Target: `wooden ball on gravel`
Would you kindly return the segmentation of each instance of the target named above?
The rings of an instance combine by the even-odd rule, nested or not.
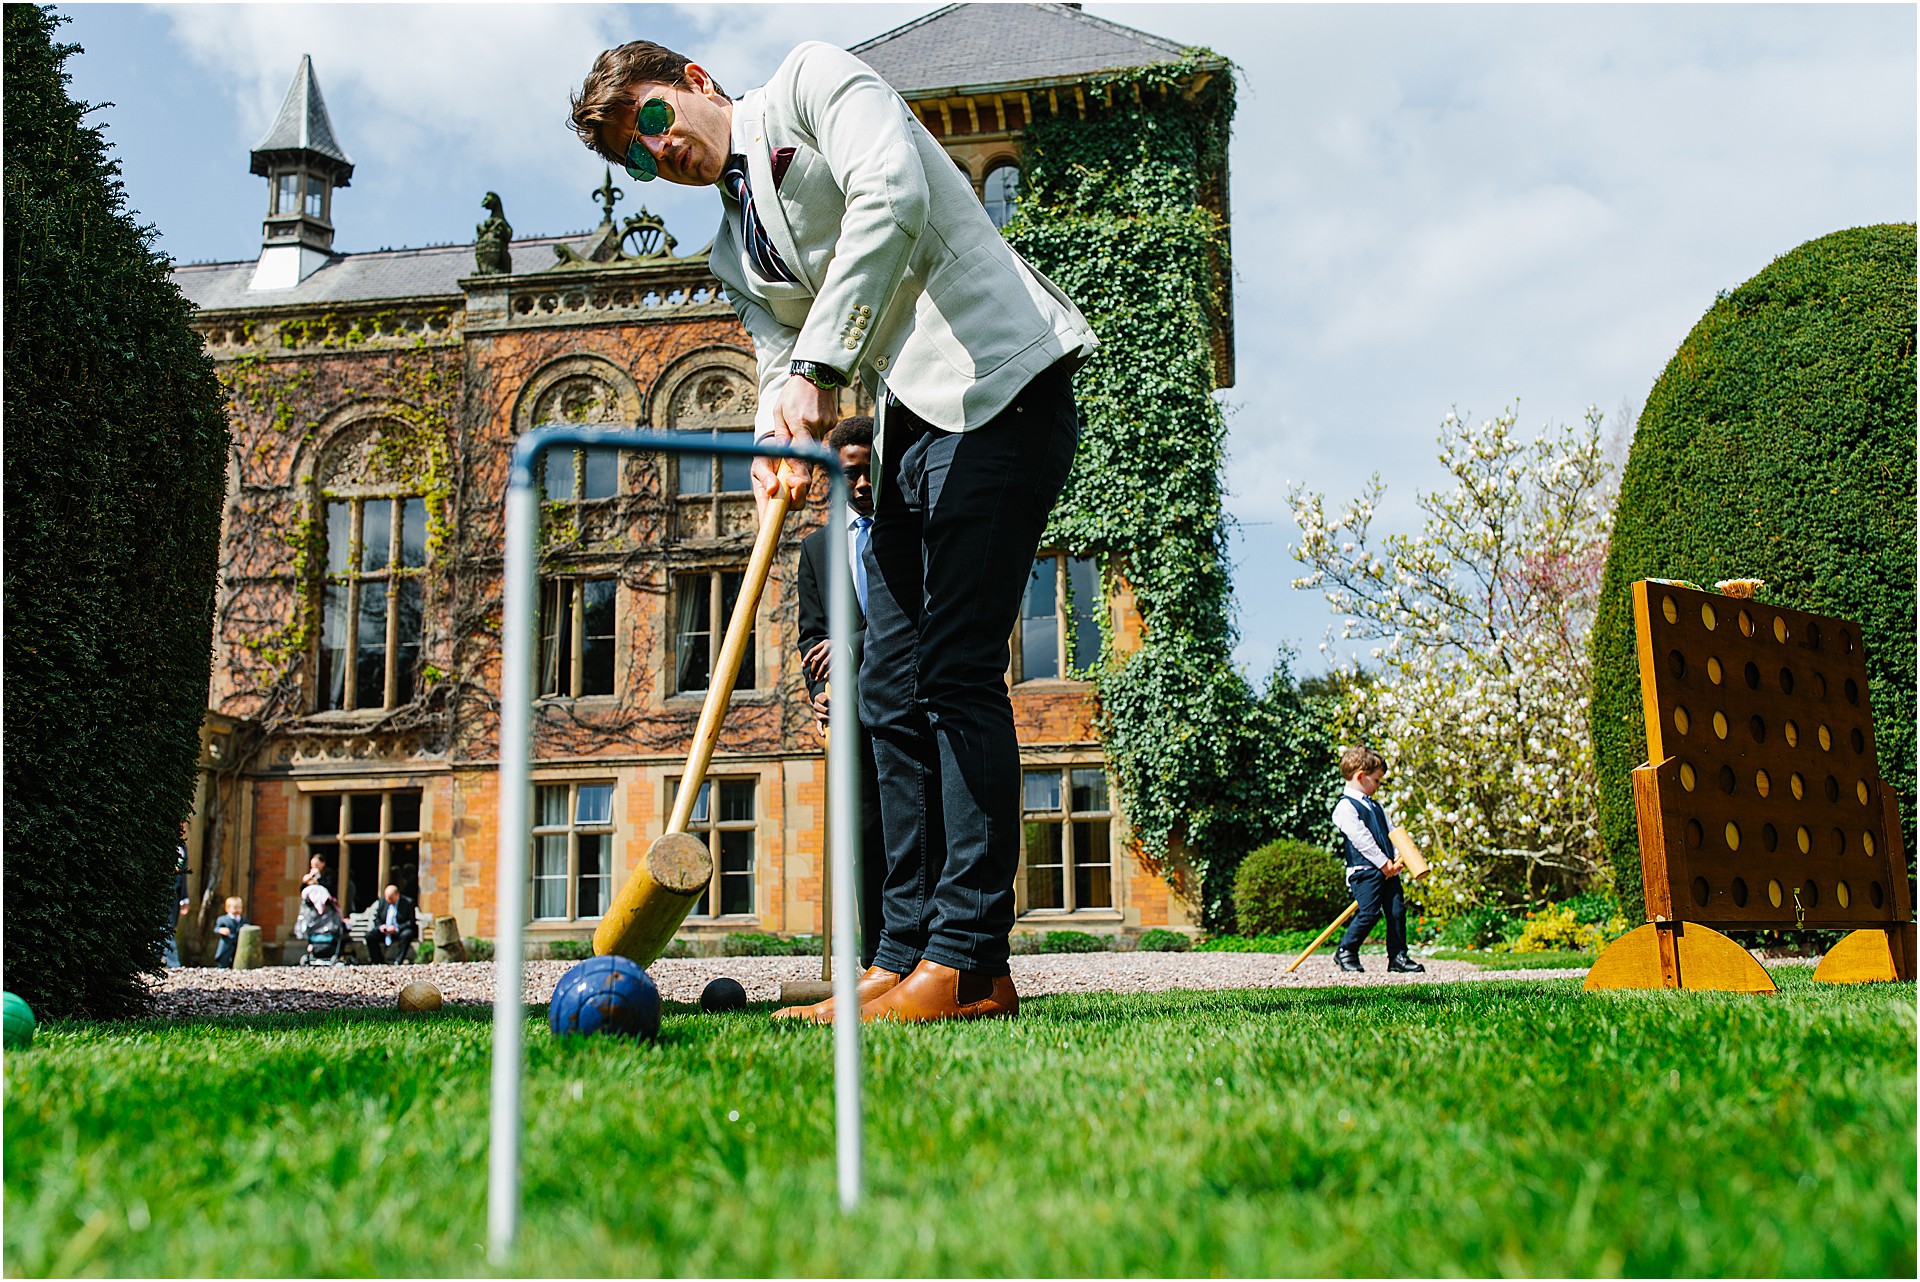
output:
[[[397,1002],[399,1011],[413,1013],[438,1010],[443,1005],[443,998],[439,989],[432,984],[422,981],[415,981],[405,985],[399,990]]]

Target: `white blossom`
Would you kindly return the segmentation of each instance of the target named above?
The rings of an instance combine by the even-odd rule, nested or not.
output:
[[[1389,759],[1388,799],[1428,848],[1434,871],[1422,888],[1429,905],[1446,912],[1497,895],[1531,895],[1545,873],[1564,884],[1603,881],[1591,744],[1586,723],[1589,679],[1587,645],[1611,523],[1609,471],[1600,447],[1600,414],[1590,408],[1581,427],[1560,426],[1528,442],[1519,439],[1512,409],[1475,427],[1450,412],[1441,424],[1439,457],[1454,481],[1453,488],[1417,497],[1426,518],[1421,534],[1370,539],[1370,523],[1384,486],[1377,475],[1329,522],[1323,495],[1296,490],[1290,497],[1304,540],[1294,554],[1310,571],[1295,585],[1319,587],[1344,618],[1341,638],[1373,638],[1373,669],[1345,671],[1339,729],[1347,741],[1368,740]],[[1337,549],[1321,531],[1338,528],[1351,534]]]

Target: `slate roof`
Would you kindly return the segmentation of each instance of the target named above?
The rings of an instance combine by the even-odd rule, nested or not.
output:
[[[1056,3],[951,4],[851,48],[898,91],[909,96],[940,90],[953,91],[1045,80],[1067,80],[1102,71],[1177,60],[1184,48],[1179,43],[1088,14],[1075,7]]]
[[[293,288],[267,291],[248,290],[257,260],[228,263],[176,265],[170,274],[186,298],[201,310],[213,310],[344,304],[433,296],[460,297],[459,280],[474,273],[475,263],[472,244],[412,249],[385,250],[336,255]],[[555,260],[551,246],[564,243],[583,253],[599,241],[600,232],[586,232],[568,236],[515,239],[510,244],[517,272],[549,267]]]
[[[269,177],[269,161],[273,156],[299,152],[315,153],[336,163],[335,186],[347,186],[354,166],[335,137],[309,55],[304,54],[277,116],[266,134],[252,150],[251,173]]]

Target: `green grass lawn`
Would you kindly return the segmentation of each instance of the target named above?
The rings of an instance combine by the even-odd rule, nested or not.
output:
[[[539,1021],[529,1028],[523,1250],[514,1272],[556,1275],[1201,1275],[1390,1274],[1901,1275],[1915,1274],[1915,987],[1817,987],[1802,968],[1784,968],[1773,997],[1656,993],[1582,995],[1574,981],[1036,999],[1010,1024],[877,1029],[867,1040],[869,1202],[854,1219],[835,1212],[829,1030],[770,1026],[762,1010],[717,1018],[671,1007],[658,1045],[553,1040]],[[489,1024],[485,1011],[406,1021],[387,1013],[210,1021],[191,1025],[55,1026],[5,1064],[5,1270],[10,1276],[55,1273],[411,1276],[483,1273]]]
[[[1517,953],[1500,953],[1483,950],[1451,949],[1434,949],[1429,956],[1439,959],[1470,962],[1484,969],[1500,970],[1590,968],[1593,964],[1596,954],[1582,951],[1560,951]]]

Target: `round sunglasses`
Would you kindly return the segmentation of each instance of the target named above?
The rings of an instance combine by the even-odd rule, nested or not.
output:
[[[641,137],[657,137],[667,132],[674,122],[675,116],[672,106],[662,98],[654,97],[641,104],[637,112],[635,129],[638,135],[628,146],[624,163],[627,174],[635,180],[645,182],[655,179],[658,172],[655,159]]]

